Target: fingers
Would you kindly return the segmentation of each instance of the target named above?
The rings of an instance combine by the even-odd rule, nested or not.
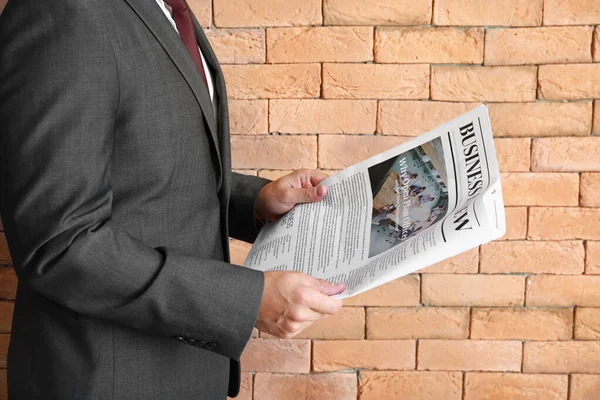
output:
[[[308,177],[312,185],[315,186],[317,185],[326,178],[328,177],[328,175],[320,171],[312,170],[305,170],[304,174],[305,173],[308,174]]]
[[[320,314],[336,314],[342,307],[342,301],[334,299],[311,287],[306,287],[302,290],[299,293],[296,303],[306,307]]]
[[[325,186],[318,186],[316,187],[297,188],[287,189],[289,191],[287,199],[286,199],[289,203],[294,204],[314,202],[318,201],[325,197],[327,190]]]

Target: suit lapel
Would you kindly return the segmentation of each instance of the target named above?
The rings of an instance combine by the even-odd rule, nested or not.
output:
[[[199,104],[201,108],[208,125],[213,145],[219,160],[219,169],[218,174],[220,179],[222,173],[221,158],[218,141],[216,120],[207,88],[201,76],[180,37],[170,24],[161,10],[154,0],[125,0],[140,18],[156,38],[169,56],[188,84]]]

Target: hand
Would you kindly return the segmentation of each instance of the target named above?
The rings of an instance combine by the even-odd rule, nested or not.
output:
[[[338,284],[334,285],[323,280],[313,278],[305,274],[297,272],[273,271],[265,273],[265,281],[263,294],[256,324],[257,329],[280,338],[289,339],[295,336],[318,320],[339,311],[342,306],[342,301],[328,297],[345,291],[345,284]]]
[[[256,203],[256,210],[259,217],[266,220],[273,221],[289,211],[297,204],[318,201],[325,197],[327,190],[325,186],[316,186],[328,176],[321,172],[312,170],[302,169],[293,172],[279,179],[264,186],[258,195]]]

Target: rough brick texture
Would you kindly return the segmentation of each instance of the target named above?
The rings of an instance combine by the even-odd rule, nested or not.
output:
[[[568,375],[523,374],[509,373],[491,373],[469,372],[465,374],[465,400],[498,399],[543,400],[564,400],[567,398],[568,386]]]
[[[436,0],[433,21],[437,25],[465,25],[470,26],[474,25],[509,26],[539,26],[542,21],[543,0],[490,0],[486,1],[474,0]]]
[[[526,340],[568,340],[572,338],[573,313],[571,309],[565,308],[542,308],[538,309],[510,308],[474,308],[471,315],[471,339]],[[541,325],[545,329],[538,329]]]
[[[257,373],[255,377],[254,392],[254,399],[267,400],[295,400],[299,399],[312,400],[317,400],[322,399],[324,394],[333,398],[341,400],[355,400],[357,396],[357,379],[355,373],[345,373],[302,375]]]
[[[600,64],[570,64],[566,65],[543,65],[539,67],[538,82],[538,97],[543,100],[571,100],[592,99],[600,97]]]
[[[574,373],[579,372],[596,373],[600,373],[600,342],[588,342],[563,341],[559,342],[524,342],[523,367],[523,372],[544,373]]]
[[[429,24],[431,20],[432,6],[432,0],[323,0],[324,23],[327,25],[420,25]]]
[[[384,64],[323,64],[323,97],[349,99],[357,98],[370,99],[425,99],[429,97],[429,88],[430,70],[429,65],[423,64]]]
[[[501,176],[503,188],[503,194],[505,206],[578,206],[579,202],[579,189],[580,179],[578,174],[574,173],[503,173]],[[561,191],[556,189],[561,187]]]
[[[514,102],[533,101],[536,97],[536,74],[537,68],[533,66],[503,67],[456,66],[432,66],[431,95],[432,100],[457,101],[473,101]]]
[[[518,306],[524,304],[524,293],[525,277],[510,275],[475,275],[423,274],[422,279],[422,303],[427,305],[446,306]]]
[[[593,27],[560,27],[493,29],[486,31],[485,65],[512,65],[592,62],[590,48],[593,32]]]
[[[588,171],[600,171],[600,143],[600,137],[573,138],[569,137],[563,137],[559,138],[539,138],[533,139],[532,150],[532,170],[537,171],[571,171],[575,172]]]
[[[233,168],[238,172],[275,180],[298,168],[318,168],[329,175],[413,138],[485,102],[489,108],[504,197],[507,228],[505,237],[346,300],[339,314],[318,321],[292,340],[280,340],[255,329],[242,358],[241,400],[335,400],[600,400],[600,142],[600,0],[187,0],[222,64],[228,90]],[[6,399],[6,360],[17,281],[0,220],[0,399]],[[242,265],[252,245],[231,239],[231,262]]]
[[[313,345],[313,370],[318,371],[332,371],[356,368],[390,370],[408,370],[415,369],[416,361],[416,342],[412,340],[361,340],[359,341],[315,341]]]
[[[547,208],[538,207],[530,209],[529,218],[529,228],[528,235],[530,239],[539,240],[560,240],[581,239],[600,240],[600,209],[596,208],[561,208],[557,207]]]
[[[374,400],[389,399],[394,400],[411,399],[434,400],[444,399],[447,400],[461,400],[461,391],[462,381],[460,372],[414,372],[410,371],[402,372],[377,372],[365,371],[360,373],[359,395],[361,400]]]
[[[476,371],[520,371],[522,355],[522,342],[512,341],[470,340],[420,340],[418,346],[419,357],[417,369],[421,370]]]
[[[432,307],[388,308],[367,308],[367,339],[405,339],[420,338],[443,339],[466,339],[469,334],[469,308]]]
[[[590,400],[600,398],[600,375],[578,374],[571,374],[569,397],[570,400]]]
[[[600,8],[595,0],[545,0],[544,9],[544,25],[572,25],[595,24],[600,24]]]
[[[524,273],[547,274],[583,274],[585,253],[583,243],[579,241],[552,241],[546,242],[524,241],[498,241],[481,246],[481,254],[480,273]]]
[[[377,29],[375,40],[375,61],[381,63],[444,63],[481,64],[483,60],[483,30],[479,28],[408,28],[382,27]]]
[[[497,103],[488,105],[494,135],[497,137],[502,136],[519,136],[523,137],[534,136],[582,136],[591,134],[592,124],[592,102],[574,102],[570,103],[558,102],[531,102],[529,103]]]
[[[560,306],[564,307],[573,306],[579,306],[600,307],[600,292],[598,288],[600,284],[600,276],[592,275],[572,276],[535,275],[528,278],[527,285],[526,304],[533,307],[548,306]]]
[[[267,30],[267,62],[274,63],[331,62],[356,62],[371,61],[373,57],[373,27],[324,27],[304,28],[273,28]]]
[[[600,340],[600,308],[585,308],[577,307],[575,311],[575,320],[574,335],[576,339],[585,340]]]

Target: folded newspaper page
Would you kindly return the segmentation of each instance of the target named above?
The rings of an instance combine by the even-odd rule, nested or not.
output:
[[[297,271],[335,283],[344,282],[347,289],[336,298],[350,297],[426,267],[500,237],[505,233],[505,218],[499,172],[487,107],[482,105],[412,140],[359,163],[325,179],[321,184],[329,188],[326,197],[319,202],[298,205],[277,221],[267,225],[262,229],[245,262],[246,267],[264,271]]]

